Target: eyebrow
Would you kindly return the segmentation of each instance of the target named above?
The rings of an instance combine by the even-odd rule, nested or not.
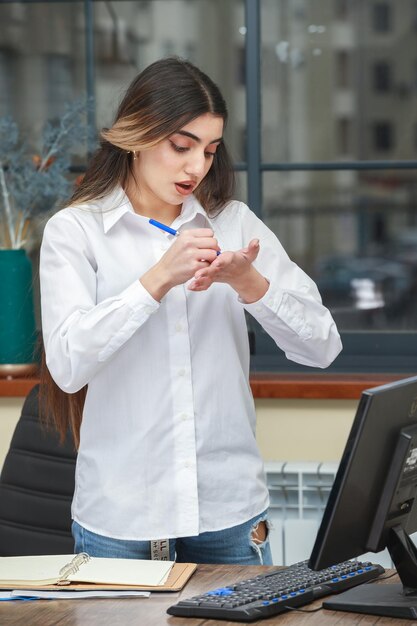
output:
[[[192,133],[189,132],[184,130],[178,130],[175,134],[179,134],[190,138],[194,140],[199,143],[201,143],[201,138],[200,138]],[[218,138],[211,141],[210,140],[209,145],[210,145],[214,143],[219,143],[223,141],[222,137]]]

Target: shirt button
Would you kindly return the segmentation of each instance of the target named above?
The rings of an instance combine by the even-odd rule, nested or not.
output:
[[[262,307],[260,306],[256,306],[255,308],[256,312],[260,312],[262,311]]]
[[[177,332],[179,333],[182,332],[183,328],[182,324],[179,321],[175,326],[176,333]]]
[[[186,413],[182,413],[181,416],[180,415],[182,421],[186,421],[188,419],[188,415]]]
[[[184,467],[186,468],[190,468],[192,464],[190,463],[192,462],[187,461],[184,463]]]
[[[181,369],[178,371],[178,375],[182,377],[185,376],[186,372],[186,370],[185,369]]]

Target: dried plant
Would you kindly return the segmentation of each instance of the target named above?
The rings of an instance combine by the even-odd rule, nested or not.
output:
[[[0,118],[0,249],[20,249],[29,242],[36,218],[47,213],[62,200],[70,194],[71,187],[70,174],[71,156],[88,138],[86,115],[90,104],[87,100],[77,100],[67,105],[62,116],[58,120],[48,121],[42,132],[40,149],[35,153],[29,149],[25,141],[21,140],[17,123],[10,117]]]

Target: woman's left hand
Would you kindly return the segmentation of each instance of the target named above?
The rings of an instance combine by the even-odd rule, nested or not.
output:
[[[252,264],[257,257],[259,252],[259,239],[254,239],[249,242],[248,246],[240,250],[232,252],[226,251],[221,253],[208,267],[200,269],[195,273],[194,278],[187,288],[192,291],[204,291],[208,289],[213,282],[220,282],[229,284],[247,304],[260,299],[266,292],[269,286],[268,281],[256,270]]]

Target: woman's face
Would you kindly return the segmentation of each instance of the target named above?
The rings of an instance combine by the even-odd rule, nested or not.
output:
[[[135,176],[139,186],[141,205],[145,202],[151,207],[157,204],[180,206],[185,197],[193,193],[208,172],[213,162],[214,155],[222,137],[224,123],[221,117],[208,113],[195,119],[170,136],[151,148],[137,153],[137,159],[133,161]]]

